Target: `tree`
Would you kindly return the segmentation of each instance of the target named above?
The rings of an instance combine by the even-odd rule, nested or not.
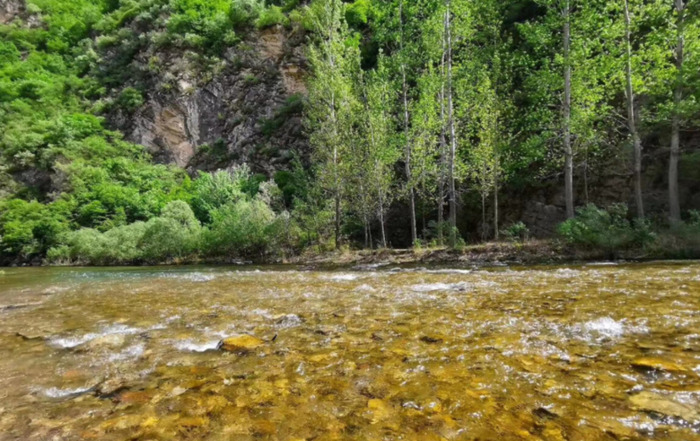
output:
[[[391,201],[391,190],[394,182],[392,169],[399,157],[399,152],[392,139],[393,130],[392,115],[392,84],[389,79],[389,74],[384,56],[380,54],[376,70],[367,75],[364,90],[365,98],[366,136],[369,153],[366,164],[369,170],[367,183],[372,186],[372,191],[376,196],[376,211],[380,227],[380,243],[383,248],[387,247],[386,218],[386,213]]]
[[[409,134],[410,124],[407,73],[406,75],[407,66],[406,57],[408,56],[406,44],[406,35],[404,19],[404,5],[403,0],[399,0],[399,6],[398,13],[400,25],[400,65],[402,84],[401,90],[403,109],[403,124],[405,140],[405,171],[408,188],[411,224],[411,237],[412,245],[415,245],[417,241],[417,227],[416,214],[415,189],[413,185],[413,181],[411,167],[412,151],[412,147]]]
[[[629,0],[624,0],[625,42],[626,67],[625,71],[626,83],[627,120],[630,133],[632,137],[634,149],[634,184],[636,209],[637,217],[641,219],[644,218],[644,208],[642,192],[642,141],[637,126],[635,107],[635,93],[633,83],[631,32],[631,22]]]
[[[674,55],[676,72],[676,79],[673,92],[673,102],[670,151],[668,178],[669,212],[669,219],[672,224],[680,223],[681,217],[681,212],[679,196],[678,179],[678,163],[680,155],[681,104],[683,99],[684,61],[685,31],[685,12],[686,6],[683,0],[675,0],[674,5],[676,17],[676,43],[674,51]]]
[[[342,203],[346,181],[347,158],[357,113],[357,102],[353,88],[356,73],[359,68],[359,52],[356,44],[349,43],[349,33],[344,16],[344,4],[339,0],[316,0],[308,8],[308,14],[315,30],[314,40],[308,51],[308,59],[313,74],[308,84],[309,96],[309,103],[306,114],[306,126],[309,131],[309,139],[317,163],[319,179],[323,188],[333,198],[335,215],[335,246],[339,248],[341,241]]]
[[[451,247],[456,247],[457,231],[456,218],[457,202],[455,168],[457,149],[457,141],[455,125],[453,89],[453,80],[452,21],[451,0],[446,0],[445,21],[446,54],[447,78],[447,86],[446,90],[447,98],[447,131],[450,139],[447,164],[448,172],[447,181],[448,181],[449,223],[450,227],[449,236],[449,243]]]
[[[562,14],[563,18],[563,53],[564,87],[563,118],[563,136],[565,163],[565,193],[566,215],[569,220],[575,216],[574,209],[573,180],[573,152],[571,140],[571,59],[570,55],[571,33],[571,7],[570,0],[564,0],[564,5]]]

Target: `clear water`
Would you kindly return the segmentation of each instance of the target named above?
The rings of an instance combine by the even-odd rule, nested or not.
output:
[[[69,269],[5,269],[0,272],[0,441],[11,440],[693,440],[700,440],[700,264],[694,263],[478,269],[406,269],[387,267],[337,271],[303,271],[287,268],[230,268],[226,267]],[[266,341],[248,354],[216,351],[220,338],[248,333]]]

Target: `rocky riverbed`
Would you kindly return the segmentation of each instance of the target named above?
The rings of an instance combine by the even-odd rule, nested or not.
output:
[[[700,263],[657,264],[479,268],[462,266],[421,268],[371,264],[344,270],[308,272],[297,267],[75,268],[36,268],[4,269],[0,275],[0,440],[411,440],[700,440]]]

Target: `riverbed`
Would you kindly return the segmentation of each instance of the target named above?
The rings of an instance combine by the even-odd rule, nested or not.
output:
[[[0,270],[0,440],[509,440],[700,440],[700,263],[649,263],[487,268],[425,268],[372,265],[330,271],[308,271],[295,267],[9,268]],[[261,344],[228,352],[218,348],[221,339],[244,335],[254,336]]]

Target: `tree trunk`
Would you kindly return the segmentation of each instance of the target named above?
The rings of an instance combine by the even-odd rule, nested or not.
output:
[[[369,249],[373,249],[374,247],[374,242],[372,234],[372,230],[371,221],[368,221],[367,228],[368,229]]]
[[[499,192],[499,185],[498,176],[495,172],[494,179],[494,238],[497,242],[499,239],[499,200],[498,196]],[[496,169],[496,170],[500,167],[500,163]]]
[[[409,119],[408,96],[408,89],[406,75],[406,68],[402,59],[401,69],[402,77],[402,89],[404,117],[404,132],[406,140],[405,153],[405,172],[409,190],[409,198],[411,226],[411,231],[412,245],[415,245],[417,240],[417,226],[415,200],[415,193],[412,182],[411,161],[412,151],[409,134]],[[403,1],[399,2],[399,16],[401,28],[401,49],[403,52],[404,46],[404,33],[403,10]]]
[[[588,175],[589,171],[588,152],[588,147],[586,147],[585,152],[585,157],[583,161],[583,175],[584,197],[584,201],[586,205],[588,204],[590,199],[589,196],[589,182]]]
[[[449,220],[450,224],[449,241],[451,247],[455,247],[457,242],[456,213],[455,163],[457,145],[454,120],[454,115],[452,81],[452,52],[451,29],[451,23],[450,0],[446,0],[445,24],[447,48],[447,83],[448,105],[448,125],[450,136],[450,147],[448,163]]]
[[[333,136],[333,156],[334,178],[334,182],[335,226],[334,231],[335,247],[336,251],[340,248],[341,206],[340,179],[339,173],[338,142],[339,137],[337,131],[337,121],[335,92],[331,92],[331,116]],[[333,55],[333,51],[329,49],[329,64],[331,69],[335,69],[335,59]],[[327,44],[330,46],[334,36],[334,30],[332,25],[329,29],[329,35]],[[333,16],[335,12],[335,2],[331,2]]]
[[[668,184],[669,194],[669,217],[671,224],[676,224],[680,222],[681,218],[681,213],[679,197],[678,176],[678,165],[680,154],[680,107],[682,99],[683,70],[684,58],[684,4],[683,0],[675,0],[675,8],[678,15],[677,30],[677,41],[675,51],[675,57],[677,76],[674,92],[674,107],[672,119],[671,146],[670,150]]]
[[[641,175],[642,167],[642,145],[641,138],[637,129],[635,111],[635,97],[632,78],[632,60],[631,37],[631,22],[629,8],[629,0],[625,0],[624,3],[626,49],[626,88],[627,102],[628,124],[629,130],[633,140],[634,150],[634,184],[635,198],[637,218],[641,219],[644,218],[644,211],[642,191],[642,179]]]
[[[439,143],[440,152],[438,178],[438,194],[437,198],[438,220],[438,245],[444,246],[444,210],[445,188],[445,170],[447,143],[446,138],[445,84],[446,72],[445,66],[446,52],[446,36],[444,32],[442,40],[443,50],[441,60],[441,87],[439,99],[440,101],[440,115],[441,127]]]
[[[486,209],[486,199],[487,195],[486,193],[482,191],[481,194],[482,215],[481,236],[482,241],[486,241],[487,237],[487,232]]]
[[[380,188],[379,195],[379,216],[381,235],[381,248],[387,248],[386,231],[384,213],[384,198],[382,192]]]
[[[566,215],[569,219],[574,217],[573,173],[573,152],[571,140],[571,129],[570,125],[571,115],[571,75],[570,52],[570,42],[571,38],[570,31],[570,0],[566,0],[564,12],[564,30],[563,34],[564,56],[564,80],[565,84],[563,113],[564,127],[565,180],[565,189]]]
[[[335,246],[336,251],[340,246],[340,236],[341,212],[340,208],[341,204],[340,186],[338,150],[337,142],[334,142],[333,148],[334,186],[335,220],[334,218],[335,226],[334,230]],[[338,137],[336,132],[337,130],[337,117],[335,109],[335,94],[331,94],[331,115],[333,127],[333,131],[335,135],[333,139],[337,141]]]
[[[336,191],[335,200],[335,227],[334,231],[335,235],[335,248],[337,251],[340,247],[340,232],[341,228],[340,219],[341,215],[340,204],[340,196],[339,191]]]

